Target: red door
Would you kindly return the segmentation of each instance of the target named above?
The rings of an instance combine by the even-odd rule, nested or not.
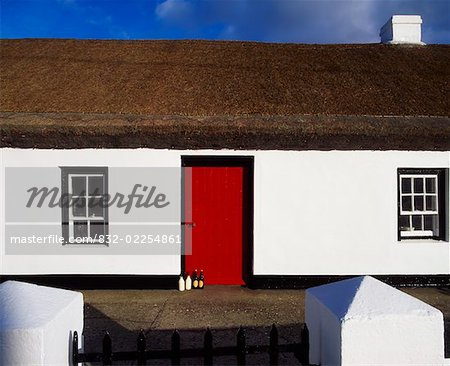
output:
[[[244,284],[243,277],[243,179],[244,167],[192,167],[191,173],[192,195],[192,215],[191,219],[195,226],[186,230],[191,230],[192,239],[192,254],[185,256],[185,271],[191,274],[195,269],[204,271],[206,284],[227,284],[240,285]]]

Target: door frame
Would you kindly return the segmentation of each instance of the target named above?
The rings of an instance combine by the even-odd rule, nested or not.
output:
[[[243,235],[242,242],[242,273],[245,286],[249,286],[252,282],[253,278],[253,244],[254,222],[254,156],[241,156],[235,155],[231,156],[225,155],[181,155],[181,162],[182,168],[187,167],[243,167],[243,200],[242,231]],[[185,177],[183,168],[182,173],[181,212],[182,222],[185,222]],[[183,228],[182,233],[181,272],[185,273],[185,262],[184,247],[185,237]]]

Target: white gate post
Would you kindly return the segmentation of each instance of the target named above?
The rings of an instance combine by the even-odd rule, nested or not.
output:
[[[83,295],[77,292],[13,281],[8,281],[0,284],[0,365],[66,365],[71,364],[71,348],[72,332],[76,330],[80,336],[83,330]]]
[[[307,289],[305,304],[305,319],[310,332],[310,360],[311,364],[330,365],[426,365],[440,365],[449,364],[444,359],[444,325],[442,313],[433,307],[407,294],[369,276],[364,276]]]

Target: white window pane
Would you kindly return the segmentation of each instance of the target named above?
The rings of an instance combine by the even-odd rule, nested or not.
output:
[[[425,215],[424,218],[424,230],[429,230],[433,231],[434,235],[438,235],[438,216],[436,215]]]
[[[72,200],[72,215],[75,217],[86,217],[86,198],[80,198],[78,197]]]
[[[423,193],[424,191],[423,182],[423,178],[414,178],[414,193]]]
[[[412,218],[412,225],[415,231],[416,230],[422,230],[422,215],[413,215]]]
[[[408,215],[401,215],[400,218],[399,222],[400,230],[403,231],[409,231],[410,229],[410,216]]]
[[[93,176],[88,178],[88,184],[89,190],[88,195],[93,196],[103,195],[103,177]]]
[[[436,211],[437,207],[436,202],[436,196],[426,196],[426,210],[429,211]]]
[[[412,211],[412,197],[410,196],[403,196],[402,199],[402,211]]]
[[[414,211],[424,211],[424,197],[422,196],[415,196],[414,199]]]
[[[426,178],[426,192],[429,193],[436,193],[436,178]]]
[[[90,198],[88,203],[89,209],[89,217],[104,217],[103,198]]]
[[[87,233],[87,221],[74,221],[73,226],[74,224],[74,238],[87,238],[88,234]]]
[[[72,177],[72,195],[77,196],[85,196],[86,194],[86,177]]]
[[[100,235],[105,235],[105,225],[103,221],[98,222],[94,221],[91,221],[90,224],[90,237],[94,239],[95,237],[98,241]]]
[[[402,193],[411,193],[411,178],[402,178],[401,181]]]

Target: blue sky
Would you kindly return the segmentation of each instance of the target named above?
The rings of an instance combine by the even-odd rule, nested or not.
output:
[[[0,0],[0,38],[7,38],[151,39],[205,39],[248,40],[272,42],[321,43],[362,43],[379,42],[378,30],[392,14],[420,14],[423,19],[423,41],[427,43],[450,43],[450,0],[241,0],[91,0]]]

